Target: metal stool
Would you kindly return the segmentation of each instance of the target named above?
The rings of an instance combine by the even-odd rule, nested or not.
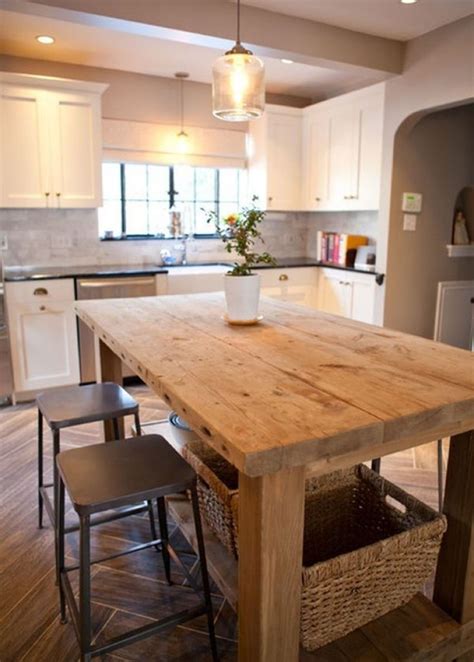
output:
[[[57,568],[60,600],[61,622],[66,622],[66,604],[72,619],[81,650],[81,661],[89,661],[92,656],[112,651],[124,645],[132,643],[170,627],[178,625],[206,613],[213,660],[218,660],[214,630],[212,607],[197,493],[195,472],[168,443],[162,436],[146,435],[130,440],[122,440],[65,451],[57,455],[58,478],[57,504],[58,558],[59,562]],[[157,500],[161,538],[128,549],[114,557],[142,550],[157,544],[161,544],[166,577],[171,584],[170,557],[178,563],[195,591],[202,594],[194,579],[183,565],[168,539],[165,497],[189,489],[191,494],[203,589],[202,604],[127,633],[99,646],[91,646],[91,597],[90,566],[107,558],[90,560],[90,516],[112,508],[118,508],[142,500]],[[77,566],[65,567],[65,531],[64,520],[65,488],[80,519],[80,560]],[[79,569],[80,580],[78,609],[67,573]]]
[[[112,420],[115,438],[119,439],[119,419],[128,415],[134,415],[137,434],[141,434],[138,403],[120,386],[114,383],[107,382],[82,386],[73,386],[43,393],[37,396],[38,416],[38,524],[41,529],[43,525],[43,505],[53,526],[55,526],[55,513],[46,488],[57,486],[57,469],[55,459],[60,450],[60,429],[92,422]],[[53,484],[44,484],[43,471],[43,417],[52,431],[53,439]],[[94,521],[94,525],[135,514],[148,510],[152,536],[156,538],[155,522],[151,503],[138,505],[126,511],[118,512]],[[70,526],[65,532],[78,531],[78,526]]]
[[[444,495],[443,492],[443,440],[439,439],[437,442],[437,462],[438,484],[438,502],[439,512],[443,512]],[[381,465],[381,457],[373,460],[371,467],[373,471],[380,473]]]

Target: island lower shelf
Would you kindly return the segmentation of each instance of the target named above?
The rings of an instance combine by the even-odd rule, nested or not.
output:
[[[422,594],[418,594],[408,604],[393,611],[346,636],[312,653],[301,650],[300,662],[348,662],[366,661],[377,662],[449,662],[466,654],[474,648],[474,620],[462,626]],[[225,548],[203,522],[207,558],[210,574],[233,609],[237,610],[238,592],[238,562]],[[193,548],[197,549],[191,506],[190,502],[183,496],[168,498],[169,511],[185,537]],[[471,662],[468,657],[461,662]]]

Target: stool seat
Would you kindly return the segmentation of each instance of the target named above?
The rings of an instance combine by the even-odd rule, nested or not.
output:
[[[37,405],[51,429],[59,429],[92,422],[116,418],[137,413],[139,404],[118,384],[107,382],[101,383],[81,386],[73,386],[43,393],[37,396]]]
[[[75,510],[81,515],[86,515],[101,512],[110,508],[117,508],[132,503],[159,497],[172,493],[180,492],[192,486],[195,478],[195,473],[188,463],[176,452],[164,438],[158,435],[147,435],[139,437],[94,445],[64,451],[57,456],[57,465]]]

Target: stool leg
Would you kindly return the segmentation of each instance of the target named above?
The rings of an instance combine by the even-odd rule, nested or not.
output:
[[[41,489],[43,486],[43,417],[41,412],[38,408],[38,450],[37,448],[38,454],[38,528],[43,528],[43,498],[41,493]]]
[[[161,548],[166,577],[168,584],[172,585],[170,563],[170,557],[168,547],[169,538],[168,534],[167,517],[165,499],[163,497],[157,498],[157,502],[161,541]]]
[[[65,566],[65,491],[64,484],[60,475],[58,473],[58,497],[55,510],[56,516],[56,524],[58,539],[58,555],[57,580],[59,589],[60,607],[60,619],[62,624],[67,623],[66,604],[63,584],[61,579],[64,572]]]
[[[117,418],[114,418],[113,421],[113,431],[115,441],[120,439],[120,434],[119,423]]]
[[[150,522],[150,527],[152,539],[157,539],[157,535],[152,501],[148,500],[147,502],[149,518]],[[141,436],[141,432],[142,434],[140,419],[138,411],[134,414],[134,418],[136,433],[137,436]],[[159,545],[156,545],[155,548],[157,552],[161,551]]]
[[[443,512],[443,504],[444,500],[443,495],[443,452],[442,439],[439,439],[437,443],[438,447],[437,448],[438,454],[437,452],[438,458],[438,488],[439,508],[439,512]]]
[[[380,474],[381,466],[381,458],[376,458],[378,459],[373,459],[371,465],[371,469],[375,472],[379,474]]]
[[[136,431],[136,435],[140,437],[142,433],[140,420],[138,412],[137,411],[134,415],[134,419]]]
[[[214,627],[213,613],[206,559],[204,542],[200,514],[196,483],[195,481],[191,489],[193,514],[197,541],[201,575],[207,614],[208,628],[213,662],[218,662],[218,655]]]
[[[91,596],[90,577],[90,516],[80,516],[80,560],[79,577],[80,587],[79,610],[79,626],[80,636],[81,662],[90,662],[91,658],[90,652],[91,636],[91,607],[90,600]]]
[[[54,511],[56,522],[57,514],[56,516],[59,500],[59,484],[58,471],[56,461],[60,448],[60,434],[59,430],[55,429],[52,431],[53,437],[53,482],[54,504]],[[58,548],[59,542],[58,527],[54,525],[55,541],[55,558],[56,568],[59,568],[59,552]]]

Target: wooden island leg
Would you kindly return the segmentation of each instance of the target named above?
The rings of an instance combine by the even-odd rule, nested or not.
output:
[[[438,562],[435,584],[434,601],[447,613],[462,624],[474,621],[474,430],[452,437],[451,441],[447,472],[444,512],[448,520],[448,529],[444,537]],[[458,658],[458,662],[471,662],[474,658],[474,651]]]
[[[260,477],[251,478],[241,473],[239,479],[239,601],[238,609],[239,627],[239,662],[297,662],[299,655],[300,603],[304,520],[304,495],[305,473],[303,466]]]
[[[99,340],[100,363],[101,371],[101,382],[113,382],[122,385],[122,363],[120,358],[101,340]],[[114,425],[112,420],[104,421],[104,437],[106,441],[114,440],[116,436],[114,432]],[[118,421],[120,438],[124,438],[124,423],[123,418]]]

